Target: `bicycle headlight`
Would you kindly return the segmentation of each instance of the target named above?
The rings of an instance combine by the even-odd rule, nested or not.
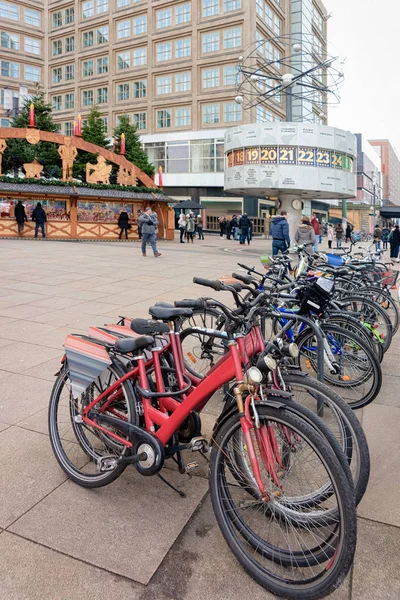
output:
[[[299,349],[296,343],[290,343],[288,348],[290,356],[293,358],[297,358],[299,354]]]
[[[246,382],[250,384],[256,385],[261,383],[263,376],[261,372],[257,367],[253,366],[246,371]]]
[[[272,370],[276,369],[277,365],[276,361],[271,355],[267,355],[263,357],[264,362],[266,366],[269,370]]]

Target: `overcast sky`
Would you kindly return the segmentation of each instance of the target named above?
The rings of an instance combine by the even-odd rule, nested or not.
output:
[[[331,109],[329,115],[329,124],[356,132],[362,132],[367,138],[388,138],[400,155],[400,29],[399,25],[400,7],[397,0],[323,0],[327,10],[333,14],[328,23],[328,38],[331,45],[331,53],[346,59],[344,66],[345,81],[341,91],[341,102],[338,108]]]

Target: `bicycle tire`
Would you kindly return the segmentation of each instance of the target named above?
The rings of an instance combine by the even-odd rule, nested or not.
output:
[[[220,530],[232,552],[243,567],[258,584],[278,596],[300,600],[317,600],[326,596],[340,585],[351,567],[354,555],[356,538],[356,517],[354,503],[347,478],[328,443],[310,426],[294,415],[289,415],[285,409],[278,409],[267,406],[259,406],[258,412],[261,419],[266,422],[272,422],[296,432],[314,453],[322,467],[329,475],[338,505],[339,522],[336,527],[334,537],[330,539],[331,551],[326,555],[320,576],[315,574],[315,564],[311,577],[305,579],[303,570],[308,567],[299,567],[299,558],[295,555],[306,551],[305,543],[301,546],[301,550],[295,551],[293,544],[286,542],[287,548],[274,547],[269,538],[262,550],[253,551],[260,536],[255,532],[250,552],[246,547],[247,542],[240,532],[242,516],[233,507],[232,493],[224,474],[224,464],[226,457],[224,450],[230,438],[240,425],[237,415],[227,420],[216,435],[210,457],[210,491],[213,508]],[[273,514],[279,500],[269,500],[269,509]],[[266,523],[266,514],[259,514],[262,525]],[[301,530],[297,529],[295,539],[299,538]],[[254,513],[252,513],[253,522],[251,526],[254,530]],[[286,538],[288,534],[288,525],[286,521]],[[317,546],[316,551],[321,552],[321,548]],[[266,550],[271,547],[271,553]],[[293,579],[288,578],[291,573]],[[314,530],[313,535],[319,532]]]
[[[380,305],[386,313],[391,322],[392,326],[392,333],[394,336],[397,332],[400,324],[400,314],[398,306],[396,302],[393,298],[388,290],[379,288],[369,287],[367,288],[362,288],[357,290],[357,295],[360,295],[369,297],[371,296],[374,301],[379,303]],[[386,303],[388,306],[384,307]]]

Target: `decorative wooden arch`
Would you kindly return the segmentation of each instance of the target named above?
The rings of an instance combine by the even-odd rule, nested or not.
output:
[[[80,150],[103,156],[106,160],[115,164],[126,168],[130,170],[134,168],[136,174],[138,179],[145,187],[154,188],[158,187],[151,177],[150,177],[135,165],[126,159],[123,155],[117,154],[111,151],[84,140],[80,137],[74,136],[65,136],[62,134],[44,131],[34,128],[0,128],[0,139],[26,139],[30,144],[35,144],[41,141],[53,143],[60,145],[64,144],[67,137],[71,139],[71,145]]]

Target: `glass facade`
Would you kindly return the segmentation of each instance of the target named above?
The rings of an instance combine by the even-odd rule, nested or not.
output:
[[[177,141],[146,143],[143,146],[150,160],[154,165],[157,171],[160,165],[165,173],[200,173],[223,172],[224,168],[224,139],[199,139],[201,140]]]
[[[114,222],[118,221],[118,218],[121,211],[125,210],[131,218],[134,216],[134,205],[130,203],[112,202],[78,202],[77,207],[77,211],[78,221],[94,221],[98,222],[101,221]]]

